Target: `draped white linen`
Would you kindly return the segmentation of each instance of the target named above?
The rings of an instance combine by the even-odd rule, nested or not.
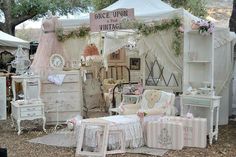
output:
[[[181,54],[177,56],[175,53],[175,51],[172,47],[173,35],[174,37],[173,31],[169,30],[165,31],[161,31],[155,34],[150,35],[146,37],[143,37],[137,44],[137,45],[140,55],[147,54],[147,53],[156,58],[161,65],[166,65],[164,66],[168,69],[165,69],[171,72],[177,71],[177,72],[182,74],[183,68],[183,63],[182,54]]]

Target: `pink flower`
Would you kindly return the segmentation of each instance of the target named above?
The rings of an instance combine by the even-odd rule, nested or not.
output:
[[[214,22],[213,24],[211,21],[201,20],[199,21],[194,21],[192,22],[200,27],[198,29],[200,34],[203,35],[207,35],[212,34],[215,28]]]

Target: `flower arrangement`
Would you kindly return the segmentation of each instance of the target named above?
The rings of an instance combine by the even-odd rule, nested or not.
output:
[[[147,117],[147,113],[143,111],[138,111],[137,114],[137,116],[141,118],[141,119],[145,117],[146,115]]]
[[[213,24],[211,21],[202,20],[198,20],[200,21],[193,21],[192,29],[198,29],[198,30],[200,34],[206,36],[204,35],[208,35],[212,34],[215,28],[214,22]]]

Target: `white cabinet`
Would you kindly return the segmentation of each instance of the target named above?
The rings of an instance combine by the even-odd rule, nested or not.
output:
[[[57,85],[47,80],[46,79],[42,81],[42,87],[41,94],[42,100],[45,104],[45,114],[47,119],[47,123],[55,124],[59,122],[64,122],[69,119],[70,119],[79,114],[82,115],[83,103],[81,75],[79,70],[75,70],[71,71],[58,71],[52,72],[48,75],[55,75],[60,74],[65,75],[64,79],[61,85]]]
[[[183,94],[181,97],[181,116],[185,116],[186,112],[192,112],[194,116],[198,116],[203,118],[207,118],[208,124],[208,132],[210,144],[212,144],[213,136],[217,141],[218,133],[219,109],[220,105],[220,101],[221,97],[215,95],[214,88],[214,36],[215,32],[212,33],[212,35],[206,35],[204,36],[198,33],[198,31],[190,31],[185,33],[184,50],[184,62],[183,85]],[[215,124],[215,129],[212,129]],[[188,87],[192,87],[192,89]]]
[[[214,95],[214,42],[214,32],[212,35],[208,35],[204,36],[199,34],[198,31],[191,31],[186,33],[185,38],[184,49],[184,69],[183,86],[183,90],[186,91],[186,89],[190,86],[193,88],[197,89],[201,88],[206,87],[210,88],[212,92],[211,94]]]
[[[45,126],[46,120],[44,113],[44,104],[40,101],[36,101],[29,103],[24,104],[23,102],[21,103],[20,104],[20,100],[18,101],[12,101],[11,104],[12,112],[11,116],[12,120],[12,126],[14,126],[14,120],[16,120],[18,129],[18,135],[20,135],[21,131],[21,126],[20,124],[22,120],[26,120],[43,119],[43,130],[46,132]]]

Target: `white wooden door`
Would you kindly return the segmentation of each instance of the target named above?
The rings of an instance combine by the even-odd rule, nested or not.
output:
[[[0,120],[5,120],[7,116],[6,111],[6,78],[4,77],[0,77]]]
[[[234,77],[233,82],[233,97],[232,100],[233,98],[232,103],[232,114],[235,115],[236,115],[236,65],[235,63],[234,70],[234,74],[233,79]]]

